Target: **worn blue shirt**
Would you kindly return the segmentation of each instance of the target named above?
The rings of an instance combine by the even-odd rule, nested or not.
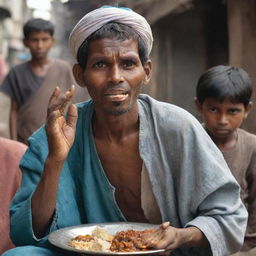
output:
[[[212,141],[198,121],[190,114],[177,106],[157,101],[146,95],[140,95],[138,100],[140,121],[139,144],[140,155],[146,166],[154,195],[160,210],[163,221],[170,221],[173,226],[178,227],[196,226],[205,234],[209,242],[210,246],[206,248],[180,248],[174,251],[174,255],[205,256],[209,255],[218,256],[228,255],[237,250],[242,246],[247,218],[247,213],[240,199],[239,186],[232,175],[221,153]],[[48,233],[55,230],[64,227],[88,223],[126,221],[114,198],[115,189],[109,182],[105,174],[96,151],[92,131],[91,122],[93,111],[93,101],[77,104],[79,116],[76,131],[76,138],[65,163],[60,178],[55,215],[49,231],[44,238],[38,239],[33,235],[31,208],[31,197],[40,179],[48,152],[47,140],[44,128],[42,128],[32,135],[29,140],[30,145],[21,162],[21,168],[23,172],[23,178],[21,187],[14,199],[11,208],[11,236],[16,245],[26,245],[47,246],[46,242]]]

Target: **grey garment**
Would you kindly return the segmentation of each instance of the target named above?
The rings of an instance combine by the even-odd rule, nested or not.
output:
[[[11,69],[5,78],[0,89],[3,92],[9,96],[9,97],[17,102],[18,106],[22,106],[30,97],[30,96],[34,94],[42,84],[44,80],[45,77],[38,76],[33,73],[31,68],[29,62],[25,62],[16,66]]]
[[[155,197],[161,213],[163,221],[170,221],[173,226],[180,227],[196,226],[203,232],[209,241],[210,247],[206,248],[182,248],[176,249],[173,253],[177,256],[205,256],[209,255],[218,256],[228,255],[239,250],[242,245],[248,216],[247,212],[241,201],[240,196],[239,186],[229,169],[224,159],[222,154],[213,142],[199,122],[190,114],[186,111],[176,106],[167,103],[159,102],[146,95],[141,95],[139,100],[140,130],[140,154],[147,168]]]
[[[242,251],[247,251],[255,247],[256,251],[256,136],[241,129],[237,129],[237,140],[235,146],[228,151],[222,152],[226,161],[234,176],[240,185],[241,187],[241,198],[247,209],[249,214],[248,223],[243,247]]]
[[[255,256],[256,254],[256,248],[254,248],[248,251],[241,251],[237,253],[230,255],[231,256]]]

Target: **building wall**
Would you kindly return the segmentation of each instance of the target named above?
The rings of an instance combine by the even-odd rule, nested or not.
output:
[[[256,134],[256,103],[256,71],[256,29],[256,1],[252,0],[229,0],[228,3],[229,30],[229,62],[231,65],[240,66],[246,70],[249,74],[252,80],[254,93],[252,99],[253,104],[253,108],[247,119],[244,123],[243,128],[251,132]]]
[[[148,93],[160,100],[166,101],[175,104],[184,108],[196,116],[197,115],[194,103],[195,90],[198,78],[205,70],[214,65],[223,64],[227,64],[228,59],[227,48],[227,35],[226,8],[221,3],[211,2],[208,1],[207,4],[200,4],[184,8],[180,11],[175,10],[167,16],[152,25],[154,37],[154,45],[152,53],[153,65],[153,74],[150,86],[144,87],[144,92]]]

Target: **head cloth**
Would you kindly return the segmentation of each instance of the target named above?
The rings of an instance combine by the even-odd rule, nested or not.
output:
[[[110,7],[101,7],[90,12],[85,15],[75,26],[71,32],[69,39],[69,48],[76,59],[78,50],[82,43],[93,33],[109,22],[117,22],[131,27],[137,32],[140,37],[144,42],[147,48],[147,54],[149,55],[151,51],[152,47],[153,39],[152,32],[150,26],[144,17],[135,12],[130,9],[126,8]]]

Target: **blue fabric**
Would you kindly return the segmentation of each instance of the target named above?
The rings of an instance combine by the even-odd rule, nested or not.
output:
[[[10,250],[2,254],[2,256],[70,256],[81,255],[77,253],[70,253],[66,251],[60,250],[57,248],[53,248],[49,249],[35,246],[21,246]]]
[[[130,11],[131,11],[133,10],[127,7],[115,6],[106,5],[102,5],[104,6],[101,6],[101,8],[113,8],[113,7],[122,9]]]
[[[178,248],[173,253],[178,256],[219,256],[228,255],[239,250],[242,244],[246,226],[248,214],[240,198],[239,186],[229,169],[221,153],[200,124],[192,115],[177,106],[157,101],[146,95],[140,95],[138,100],[140,125],[139,138],[139,151],[148,172],[153,192],[160,210],[163,221],[170,221],[173,226],[179,228],[194,226],[202,230],[209,242],[210,246],[205,248]],[[78,104],[78,121],[75,142],[64,165],[60,179],[55,215],[52,224],[44,238],[38,240],[33,233],[31,211],[31,198],[42,173],[44,164],[48,151],[47,140],[44,128],[39,129],[29,140],[30,145],[21,162],[21,168],[23,172],[23,178],[21,187],[15,197],[11,207],[11,237],[16,245],[34,245],[48,248],[47,239],[48,233],[63,227],[88,223],[126,221],[116,203],[114,196],[114,189],[106,177],[95,148],[92,132],[91,121],[93,110],[93,101]]]
[[[92,111],[92,101],[88,103],[81,103],[78,107],[79,119],[77,125],[76,137],[74,143],[67,160],[64,165],[60,178],[55,217],[49,230],[51,232],[57,229],[69,226],[78,225],[89,223],[126,221],[117,205],[114,196],[114,189],[111,185],[106,177],[101,165],[97,154],[92,136],[91,121]],[[37,244],[43,247],[47,239],[47,235],[43,239],[38,239],[33,235],[31,208],[31,198],[33,193],[40,178],[48,152],[47,140],[44,127],[40,128],[29,140],[30,146],[21,161],[21,168],[23,172],[23,176],[21,188],[17,193],[13,201],[11,209],[11,236],[15,244],[19,245],[28,244]],[[21,230],[22,229],[23,235],[19,236]],[[20,219],[24,220],[20,224]]]

